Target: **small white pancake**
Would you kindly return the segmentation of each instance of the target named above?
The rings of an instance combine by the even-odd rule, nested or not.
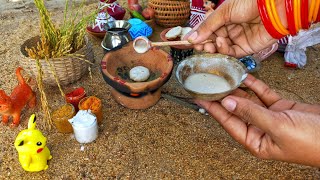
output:
[[[165,36],[168,40],[177,38],[179,35],[180,37],[180,35],[182,31],[182,27],[180,26],[176,26],[178,27],[175,27],[169,30],[165,35]]]
[[[133,68],[132,68],[129,73],[130,79],[134,80],[132,81],[141,82],[145,81],[149,78],[150,74],[149,69],[143,66],[137,66]]]
[[[182,31],[180,35],[181,37],[185,35],[191,31],[193,29],[190,27],[184,27],[183,26]]]

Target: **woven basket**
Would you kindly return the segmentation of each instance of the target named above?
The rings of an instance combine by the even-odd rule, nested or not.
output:
[[[84,60],[87,60],[93,63],[94,61],[94,56],[93,52],[92,43],[86,37],[85,39],[86,45],[73,54],[69,54],[71,55],[58,58],[50,58],[49,61],[52,66],[61,85],[66,85],[74,82],[81,78],[81,77],[88,72],[89,63]],[[25,49],[26,47],[30,48],[35,46],[40,39],[39,36],[31,38],[27,40],[21,45],[20,49],[22,58],[19,62],[20,64],[27,73],[35,77],[37,76],[38,72],[36,64],[36,60],[29,57],[27,52]],[[41,59],[40,62],[42,66],[43,74],[43,83],[52,86],[57,86],[56,80],[49,64],[43,59]]]
[[[128,6],[128,0],[117,0],[118,3],[123,7],[127,8]],[[149,0],[140,0],[137,2],[141,5],[143,9],[147,7],[148,3]]]
[[[184,26],[187,22],[189,20],[190,12],[190,2],[188,1],[183,1],[163,0],[150,0],[148,4],[155,12],[155,20],[158,25],[165,27]]]

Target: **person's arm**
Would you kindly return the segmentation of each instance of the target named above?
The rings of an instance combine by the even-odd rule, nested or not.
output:
[[[218,52],[236,57],[241,57],[258,52],[272,45],[281,37],[285,36],[287,34],[282,34],[281,36],[273,37],[270,33],[270,29],[274,26],[268,26],[268,31],[261,20],[261,14],[258,7],[258,2],[265,2],[266,0],[227,0],[222,4],[212,13],[198,26],[193,29],[189,34],[184,37],[194,44],[195,49],[201,51],[203,50],[210,53]],[[288,24],[286,12],[286,2],[294,2],[287,0],[267,0],[269,2],[275,2],[276,11],[279,18],[279,21],[288,32],[293,34],[292,24]],[[312,7],[316,6],[319,1],[317,0],[308,0],[308,10],[311,11]],[[198,44],[208,39],[212,39],[212,43],[207,43],[203,45]],[[313,8],[313,11],[319,13],[319,8]],[[317,17],[313,23],[318,22]],[[313,2],[315,5],[311,6]],[[303,3],[305,0],[301,0]]]
[[[256,96],[251,96],[245,92],[239,89],[229,96],[223,99],[221,103],[197,100],[197,104],[206,109],[209,114],[222,125],[223,128],[237,141],[241,144],[254,155],[263,159],[269,159],[297,163],[307,165],[320,167],[320,106],[300,103],[283,99],[275,92],[269,88],[266,84],[250,75],[243,83],[255,92]]]

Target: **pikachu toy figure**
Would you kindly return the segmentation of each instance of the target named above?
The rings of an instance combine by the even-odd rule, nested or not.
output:
[[[45,170],[48,168],[47,161],[51,159],[52,157],[48,148],[46,145],[46,140],[47,140],[40,131],[35,128],[36,124],[36,117],[34,113],[30,118],[28,124],[28,129],[22,130],[17,136],[14,144],[16,149],[18,152],[19,156],[19,160],[24,170],[32,172],[36,172],[40,171]]]

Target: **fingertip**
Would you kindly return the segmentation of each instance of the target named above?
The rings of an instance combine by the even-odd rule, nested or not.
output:
[[[214,44],[212,43],[207,43],[205,44],[204,45],[204,51],[208,53],[215,53],[216,52],[216,48]]]
[[[209,103],[210,102],[199,99],[194,99],[194,103],[195,103],[199,106],[203,107],[205,105]]]
[[[199,99],[194,99],[193,102],[197,104],[197,105],[202,107],[202,105],[203,101]]]
[[[217,40],[216,43],[218,48],[221,48],[222,46],[221,42]]]
[[[255,81],[256,79],[253,75],[249,74],[248,75],[243,82],[245,82],[243,83],[247,86],[253,83],[254,79]]]
[[[198,32],[196,31],[192,32],[188,37],[188,41],[191,43],[192,43],[196,40],[198,36]]]
[[[217,47],[217,51],[222,54],[231,55],[230,52],[230,48],[228,44],[226,39],[223,37],[217,37],[216,40]]]
[[[223,107],[229,111],[230,112],[232,112],[236,109],[237,103],[235,100],[229,97],[228,97],[224,99],[223,99],[221,103]]]
[[[202,45],[194,45],[193,48],[197,51],[203,51],[204,46]]]

